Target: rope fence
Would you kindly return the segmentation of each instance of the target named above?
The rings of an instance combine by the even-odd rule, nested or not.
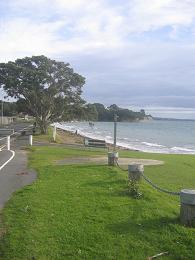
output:
[[[169,190],[162,188],[152,182],[149,178],[145,176],[143,172],[141,174],[146,182],[152,186],[152,187],[161,192],[162,192],[172,195],[176,195],[176,196],[180,195],[180,192],[169,191]],[[124,169],[119,165],[118,160],[115,160],[117,167],[122,170],[126,172],[128,172],[128,169]]]
[[[154,188],[161,192],[162,192],[172,195],[180,195],[180,192],[176,192],[170,191],[166,189],[160,187],[155,184],[148,178],[142,173],[142,175],[145,181],[147,182]]]
[[[118,168],[122,170],[123,171],[128,172],[128,169],[124,169],[118,164],[118,160],[115,160],[115,162]]]

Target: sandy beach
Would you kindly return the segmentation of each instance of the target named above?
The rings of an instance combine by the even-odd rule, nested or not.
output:
[[[77,146],[80,145],[84,145],[84,139],[85,137],[79,134],[74,133],[64,130],[57,128],[57,142],[62,144],[73,145]],[[121,146],[117,146],[117,149],[120,150],[124,150],[135,151],[139,152],[138,150],[134,149],[129,149]],[[107,146],[110,150],[113,146],[113,145],[108,143],[107,142]]]
[[[57,128],[57,141],[58,143],[67,144],[76,145],[81,144],[79,145],[84,144],[84,137],[80,135],[75,134],[77,133],[72,133],[68,131]]]

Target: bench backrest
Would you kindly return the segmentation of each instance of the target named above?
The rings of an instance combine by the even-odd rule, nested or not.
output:
[[[84,141],[85,146],[92,147],[99,147],[106,148],[107,146],[105,140],[100,140],[88,138],[85,138]]]

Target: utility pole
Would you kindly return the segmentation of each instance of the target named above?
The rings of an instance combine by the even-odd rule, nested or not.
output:
[[[117,114],[114,114],[114,142],[113,147],[114,145],[114,151],[116,151],[116,142],[117,128],[117,121],[118,117]]]
[[[3,99],[1,102],[1,125],[3,125]]]
[[[115,113],[114,116],[114,139],[113,148],[113,152],[108,152],[108,165],[111,166],[115,166],[117,164],[118,160],[118,156],[119,156],[117,151],[116,150],[116,144],[117,128],[117,119],[118,117]]]

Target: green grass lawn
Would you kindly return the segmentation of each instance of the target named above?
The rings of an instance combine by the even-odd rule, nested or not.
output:
[[[48,143],[53,141],[53,128],[51,127],[48,128],[48,133],[46,134],[42,134],[41,135],[40,130],[41,129],[37,128],[35,134],[33,136],[33,141],[45,142],[49,142]]]
[[[169,255],[157,259],[167,259],[186,260],[195,259],[195,229],[181,226],[179,222],[179,198],[156,191],[143,181],[139,187],[144,195],[138,200],[131,197],[127,191],[127,177],[125,172],[113,167],[93,165],[74,165],[66,166],[54,165],[54,160],[75,156],[87,156],[102,155],[106,151],[84,151],[77,149],[67,149],[60,147],[39,147],[31,149],[29,165],[38,171],[38,179],[34,184],[16,192],[3,211],[2,216],[4,224],[1,228],[6,228],[7,232],[0,243],[1,259],[8,259],[136,259],[141,260],[164,251],[168,251]],[[195,188],[195,157],[188,155],[169,155],[151,154],[123,151],[120,156],[142,158],[159,159],[165,161],[165,165],[145,167],[145,174],[162,187],[176,191],[182,188]]]

